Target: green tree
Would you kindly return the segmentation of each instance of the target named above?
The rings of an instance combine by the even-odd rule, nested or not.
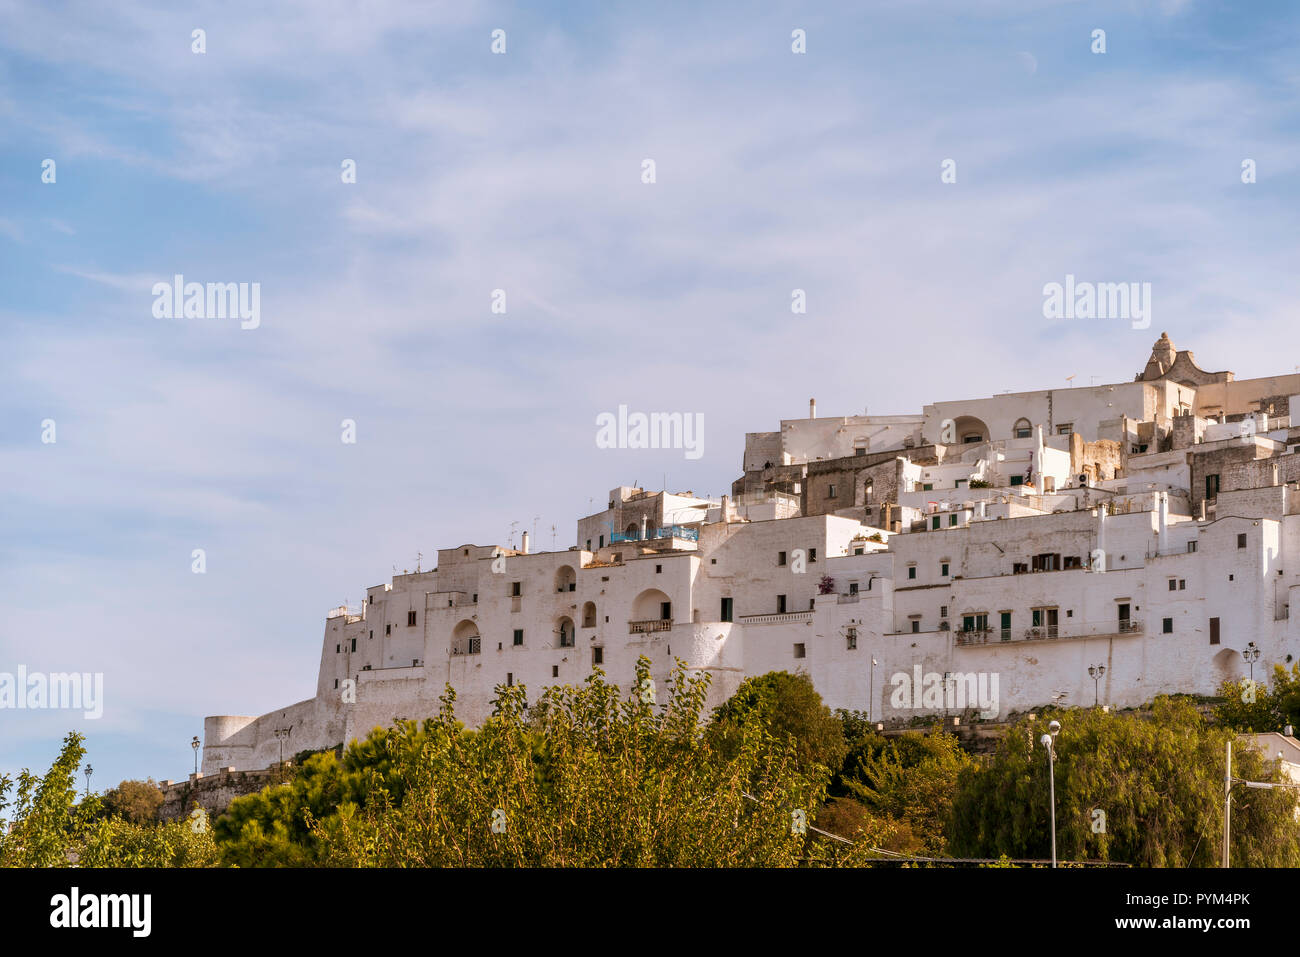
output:
[[[150,777],[147,781],[133,780],[124,780],[117,786],[106,791],[102,798],[105,811],[112,816],[119,817],[138,824],[157,820],[159,810],[163,802],[164,796],[160,786]]]
[[[746,679],[728,700],[714,711],[712,732],[716,744],[723,753],[733,753],[742,737],[739,729],[756,720],[765,726],[777,741],[790,742],[794,748],[798,767],[809,772],[820,766],[833,775],[841,769],[848,750],[843,724],[823,702],[808,675],[780,671]]]
[[[700,723],[709,678],[690,675],[680,660],[656,704],[643,691],[649,679],[649,660],[638,661],[636,686],[626,697],[597,669],[581,687],[549,687],[531,708],[523,686],[498,686],[493,715],[477,732],[465,732],[454,719],[454,695],[448,688],[438,717],[420,744],[393,748],[393,772],[404,784],[400,803],[393,788],[314,827],[326,864],[337,866],[791,866],[802,863],[839,864],[867,859],[866,849],[819,840],[806,826],[822,803],[829,774],[823,767],[801,770],[792,741],[773,737],[757,711],[735,716],[724,754]],[[409,736],[409,727],[398,727],[395,736]]]
[[[972,765],[972,759],[960,746],[957,738],[936,726],[932,733],[909,732],[891,739],[872,732],[859,737],[854,743],[841,772],[833,784],[832,793],[847,795],[859,801],[873,813],[903,822],[918,839],[926,854],[943,854],[946,845],[945,828],[952,812],[953,799],[961,772]]]
[[[1280,732],[1285,725],[1300,725],[1300,662],[1296,662],[1289,670],[1281,664],[1273,665],[1271,687],[1260,681],[1251,687],[1247,678],[1237,681],[1226,680],[1220,685],[1219,694],[1223,700],[1215,710],[1216,718],[1223,724],[1242,732]]]
[[[1118,714],[1083,708],[1058,714],[1063,726],[1056,740],[1056,809],[1058,856],[1063,860],[1121,861],[1143,866],[1215,866],[1221,846],[1225,747],[1236,731],[1209,725],[1188,701],[1160,696],[1147,714]],[[1048,760],[1039,740],[1050,715],[1022,721],[1009,730],[986,768],[968,767],[960,774],[948,831],[950,852],[960,856],[1046,859],[1050,854]],[[1295,822],[1296,791],[1260,790],[1242,793],[1233,806],[1232,855],[1237,866],[1300,866],[1300,829]],[[1234,775],[1262,781],[1280,781],[1278,765],[1241,746],[1234,748]],[[1104,830],[1094,830],[1098,812],[1104,813]]]

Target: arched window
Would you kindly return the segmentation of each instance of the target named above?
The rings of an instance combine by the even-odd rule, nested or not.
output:
[[[595,604],[590,601],[584,604],[582,614],[582,627],[587,628],[592,628],[596,627],[596,620],[597,612]]]
[[[1014,438],[1030,438],[1032,434],[1032,426],[1028,419],[1021,417],[1015,424],[1013,428],[1012,434]]]

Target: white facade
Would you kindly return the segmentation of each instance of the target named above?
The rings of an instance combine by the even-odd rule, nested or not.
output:
[[[934,443],[943,417],[984,426],[977,443],[956,439],[925,462],[903,461],[897,499],[904,534],[891,534],[850,513],[798,515],[798,497],[781,492],[710,501],[689,494],[615,488],[605,509],[578,521],[578,545],[555,553],[467,545],[439,551],[436,570],[405,575],[369,589],[363,608],[332,611],[325,623],[316,696],[260,717],[222,716],[206,718],[203,769],[268,767],[284,754],[342,744],[396,719],[432,715],[447,684],[455,688],[457,716],[473,726],[490,715],[497,685],[524,683],[532,699],[545,685],[581,683],[596,666],[630,686],[637,657],[646,654],[660,683],[678,660],[712,677],[711,706],[725,700],[745,677],[780,670],[807,672],[828,705],[868,712],[873,720],[904,723],[928,715],[1005,716],[1047,704],[1136,706],[1163,692],[1213,693],[1224,680],[1249,674],[1241,653],[1254,643],[1256,678],[1300,654],[1300,637],[1288,614],[1293,591],[1300,587],[1300,485],[1288,409],[1263,410],[1247,439],[1220,437],[1240,412],[1217,411],[1213,427],[1192,421],[1200,412],[1193,383],[1160,380],[927,406],[925,416],[810,418],[776,433],[751,433],[745,470],[756,452],[792,459],[859,455],[855,442]],[[1071,482],[1069,438],[1051,431],[1042,408],[1049,403],[1056,424],[1068,414],[1074,434],[1092,442],[1112,430],[1126,445],[1119,477],[1090,485]],[[1296,386],[1286,377],[1216,385],[1215,402],[1255,394],[1261,406]],[[1175,429],[1170,396],[1193,428]],[[1201,474],[1222,458],[1224,485]],[[1155,372],[1184,367],[1164,357]],[[1163,448],[1185,433],[1188,447]],[[1139,433],[1156,445],[1138,452]],[[993,487],[969,489],[972,477]],[[1131,418],[1120,432],[1107,423]],[[1011,484],[1028,473],[1033,485]]]

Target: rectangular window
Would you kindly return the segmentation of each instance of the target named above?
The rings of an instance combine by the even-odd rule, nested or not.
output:
[[[337,689],[339,685],[339,680],[335,678],[334,683],[334,688]]]
[[[595,646],[592,650],[592,659],[593,665],[599,665],[603,664],[603,647],[599,646]]]
[[[949,575],[949,563],[945,562],[941,564],[941,576],[945,577]]]
[[[1185,590],[1186,583],[1184,579],[1180,579],[1178,586],[1179,590]]]
[[[590,551],[591,549],[591,540],[587,538],[586,543],[586,550]]]
[[[507,686],[513,686],[513,673],[509,672],[507,674]]]
[[[963,631],[968,632],[982,632],[988,630],[988,618],[987,613],[981,613],[979,614],[967,615],[963,616]]]
[[[1029,568],[1027,563],[1019,562],[1015,562],[1013,565],[1013,574],[1020,574],[1028,572]]]
[[[1008,611],[1000,612],[1000,641],[1011,641],[1012,613]]]
[[[1197,550],[1198,541],[1189,541],[1187,545],[1187,553],[1195,553]]]
[[[806,657],[806,648],[804,643],[794,643],[794,657],[797,659],[802,659]]]
[[[817,548],[810,548],[808,551],[808,558],[809,562],[817,562]]]
[[[939,613],[941,618],[948,618],[948,606],[942,605]]]
[[[949,515],[949,526],[956,526],[958,523],[958,516],[955,512]]]
[[[914,619],[911,622],[911,629],[912,633],[919,633],[920,629],[920,620]]]
[[[356,640],[354,637],[351,641],[351,651],[354,652],[356,651]]]
[[[1210,644],[1215,645],[1220,644],[1220,620],[1218,617],[1210,618]]]
[[[523,629],[513,629],[513,646],[523,646]]]
[[[859,594],[859,582],[851,582],[849,585],[849,595],[855,596]]]
[[[828,485],[827,498],[833,498],[837,497],[837,490],[836,485],[833,483]]]
[[[856,628],[851,627],[846,630],[846,646],[847,650],[856,650],[857,646],[857,635]]]
[[[777,566],[786,566],[787,562],[787,553],[784,551],[779,551],[778,554]]]
[[[336,653],[341,653],[341,646],[340,644],[336,644]]]
[[[1212,499],[1216,498],[1220,489],[1220,478],[1219,474],[1211,474],[1205,476],[1205,499]]]
[[[672,616],[672,611],[671,602],[662,602],[660,610],[661,612],[661,620],[671,620]]]
[[[515,581],[511,583],[510,597],[521,597],[521,581]]]
[[[385,635],[391,635],[391,624],[385,624]]]
[[[908,579],[912,580],[916,579],[916,566],[911,564],[908,568]]]
[[[1025,484],[1025,477],[1022,475],[1015,475],[1011,477],[1010,485],[1013,487]]]
[[[408,627],[412,627],[416,625],[417,616],[417,612],[413,610],[408,611]]]
[[[1168,617],[1162,619],[1162,633],[1168,634],[1173,632],[1173,619]]]
[[[733,599],[730,597],[722,597],[721,602],[720,621],[725,622],[733,622]]]
[[[656,564],[655,569],[655,574],[662,574],[662,564]]]
[[[787,596],[783,594],[777,596],[777,613],[782,614],[786,613],[787,607]]]
[[[925,483],[921,486],[923,491],[933,491],[933,483]]]
[[[558,678],[559,672],[558,665],[552,665],[552,678]]]
[[[1177,590],[1177,579],[1172,578],[1168,580],[1168,590],[1173,591]]]
[[[1239,533],[1237,536],[1237,549],[1245,549],[1247,546],[1247,537],[1246,533]]]
[[[603,548],[605,543],[605,536],[600,534],[598,542],[598,547]]]
[[[1071,435],[1073,431],[1072,423],[1064,423],[1058,425],[1056,429],[1056,434],[1061,435]]]
[[[936,515],[932,517],[932,530],[936,530],[940,528],[941,516]]]

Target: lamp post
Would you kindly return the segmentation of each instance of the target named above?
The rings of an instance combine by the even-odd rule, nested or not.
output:
[[[1094,690],[1095,694],[1094,707],[1098,706],[1099,702],[1099,682],[1101,677],[1105,675],[1106,669],[1104,665],[1099,664],[1097,665],[1089,665],[1088,670],[1088,674],[1094,681]]]
[[[1243,659],[1250,665],[1250,679],[1253,686],[1253,665],[1259,658],[1262,652],[1252,640],[1242,652]]]
[[[93,767],[89,764],[87,764],[84,769],[84,773],[86,780],[86,797],[89,797],[89,791],[90,779],[93,773]]]
[[[274,733],[279,742],[279,752],[280,756],[279,763],[281,775],[283,772],[283,752],[285,740],[289,737],[291,730],[291,726],[285,728],[275,729]]]
[[[194,773],[197,777],[198,769],[198,758],[200,746],[200,742],[198,737],[194,735],[191,744],[194,754]]]
[[[878,663],[874,656],[871,659],[870,681],[869,688],[869,713],[868,718],[869,722],[873,720],[874,706],[874,668]]]
[[[1049,762],[1049,783],[1051,830],[1051,846],[1052,868],[1057,868],[1057,859],[1055,825],[1054,769],[1054,741],[1061,728],[1059,721],[1054,720],[1049,723],[1048,732],[1041,736],[1040,741],[1047,751]]]

